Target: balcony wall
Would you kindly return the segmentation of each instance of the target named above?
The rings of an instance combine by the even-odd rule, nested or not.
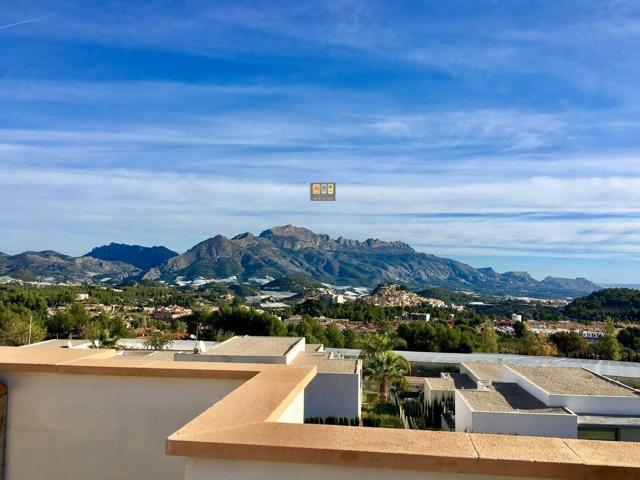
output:
[[[318,371],[312,366],[217,364],[213,362],[182,362],[116,359],[113,352],[36,351],[0,347],[0,379],[8,384],[7,479],[61,478],[66,479],[250,479],[387,479],[504,479],[515,478],[601,480],[620,478],[640,478],[640,445],[635,443],[590,441],[553,438],[300,424],[306,389]]]
[[[211,460],[207,459],[189,459],[184,480],[305,480],[388,480],[392,479],[401,480],[505,480],[513,479],[527,480],[527,477],[482,475],[458,473],[420,472],[416,471],[378,468],[361,468],[324,465],[284,463],[248,461]]]
[[[44,478],[77,479],[87,478],[108,480],[130,478],[176,479],[182,477],[186,459],[164,455],[164,443],[169,435],[239,386],[244,380],[223,379],[161,378],[127,376],[54,374],[49,373],[0,373],[0,379],[8,388],[8,414],[6,444],[6,480],[40,480]]]

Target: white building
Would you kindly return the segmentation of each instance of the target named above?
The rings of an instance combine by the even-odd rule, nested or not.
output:
[[[521,322],[522,320],[522,315],[514,313],[512,313],[511,320],[515,322]]]
[[[476,364],[463,364],[461,370],[476,382],[477,389],[455,389],[455,415],[456,431],[465,432],[511,434],[556,437],[640,441],[640,392],[610,379],[583,368]]]
[[[322,344],[306,344],[304,337],[280,337],[236,336],[215,346],[201,354],[175,354],[174,359],[178,361],[203,361],[233,363],[249,363],[295,365],[312,365],[317,367],[317,374],[313,381],[306,387],[304,409],[305,417],[361,417],[361,361],[356,359],[345,359],[334,353],[325,352]]]
[[[596,331],[584,330],[581,333],[582,337],[590,341],[596,341],[600,339],[600,338],[604,336],[604,332],[600,331]]]

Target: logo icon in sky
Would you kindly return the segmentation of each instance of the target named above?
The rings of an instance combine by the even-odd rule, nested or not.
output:
[[[335,183],[310,183],[310,201],[336,201],[336,187]]]

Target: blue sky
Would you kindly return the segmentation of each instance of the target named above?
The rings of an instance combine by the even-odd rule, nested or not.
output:
[[[163,244],[180,252],[216,233],[231,235],[291,223],[336,236],[405,240],[417,249],[500,270],[527,270],[535,276],[585,276],[599,282],[640,283],[640,24],[640,3],[633,1],[505,1],[183,2],[6,2],[0,12],[0,252],[51,249],[77,255],[110,241],[148,245]],[[308,202],[309,181],[336,181],[338,202],[321,204]]]

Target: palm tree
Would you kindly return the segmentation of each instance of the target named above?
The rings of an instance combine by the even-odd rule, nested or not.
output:
[[[388,400],[387,395],[389,386],[403,381],[406,374],[410,372],[410,366],[407,360],[391,351],[385,351],[376,353],[368,358],[364,366],[364,373],[372,380],[379,384],[380,401],[385,404]]]
[[[403,339],[393,338],[386,334],[379,334],[368,334],[362,337],[358,342],[358,346],[361,352],[359,357],[365,361],[369,357],[381,352],[392,351],[393,349],[406,343]]]
[[[389,385],[400,383],[404,380],[404,375],[410,372],[410,363],[404,358],[399,356],[391,350],[398,345],[398,341],[388,335],[380,334],[366,335],[361,341],[359,346],[361,350],[360,357],[363,361],[363,369],[365,376],[379,384],[380,401],[386,404]]]

